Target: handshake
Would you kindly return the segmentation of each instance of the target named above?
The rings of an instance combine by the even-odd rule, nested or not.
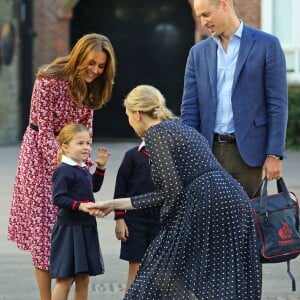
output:
[[[113,209],[112,207],[108,207],[108,202],[110,201],[100,201],[98,202],[84,202],[80,203],[79,210],[90,214],[90,215],[103,218],[109,214]]]
[[[115,209],[126,210],[132,210],[133,208],[130,198],[117,198],[119,199],[105,200],[107,201],[89,202],[84,202],[80,203],[79,210],[88,213],[93,216],[102,218],[108,215],[111,211]]]

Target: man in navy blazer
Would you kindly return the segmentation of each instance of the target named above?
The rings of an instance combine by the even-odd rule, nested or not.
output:
[[[207,138],[216,156],[221,163],[241,184],[249,196],[253,195],[262,178],[266,177],[270,180],[280,178],[282,174],[282,167],[281,160],[284,155],[288,110],[286,70],[285,56],[278,40],[275,36],[266,33],[249,27],[237,18],[233,5],[232,0],[194,0],[195,15],[200,19],[202,26],[207,28],[211,35],[208,39],[202,41],[191,48],[187,60],[184,82],[184,88],[181,111],[182,122],[198,130]]]

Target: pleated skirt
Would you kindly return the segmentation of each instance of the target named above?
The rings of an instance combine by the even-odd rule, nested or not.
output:
[[[67,278],[74,277],[80,273],[87,273],[91,276],[99,275],[104,273],[104,265],[98,237],[97,226],[84,225],[78,226],[60,225],[56,224],[53,229],[51,240],[50,271],[51,278]]]

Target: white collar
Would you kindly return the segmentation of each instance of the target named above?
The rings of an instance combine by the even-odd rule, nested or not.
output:
[[[138,149],[138,151],[141,151],[142,148],[146,146],[144,139],[139,146]]]
[[[81,164],[79,164],[70,158],[64,155],[62,155],[62,162],[71,166],[75,166],[86,167],[86,165],[83,161]]]

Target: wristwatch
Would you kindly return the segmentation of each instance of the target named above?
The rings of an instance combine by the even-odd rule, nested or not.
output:
[[[275,159],[280,160],[283,159],[281,157],[276,155],[269,154],[266,156],[271,157]]]

